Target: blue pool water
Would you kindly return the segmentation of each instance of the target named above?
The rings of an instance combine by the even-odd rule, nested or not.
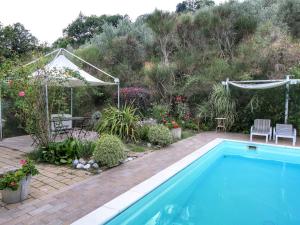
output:
[[[242,143],[225,141],[157,188],[107,223],[107,225],[118,225],[122,224],[135,225],[300,225],[300,150],[262,145],[257,145],[258,151],[249,151],[246,144]]]

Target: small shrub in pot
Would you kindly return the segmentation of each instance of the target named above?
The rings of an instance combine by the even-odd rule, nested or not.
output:
[[[162,146],[166,146],[172,143],[172,135],[170,131],[166,126],[162,125],[153,125],[155,126],[151,126],[149,129],[148,137],[150,142],[153,144]]]
[[[100,165],[109,167],[113,167],[119,165],[121,161],[125,160],[125,147],[121,140],[116,136],[107,134],[105,134],[97,141],[96,146],[93,155],[95,160],[100,163]]]
[[[0,175],[0,188],[2,196],[2,201],[6,203],[16,203],[25,200],[30,192],[30,189],[31,177],[37,175],[38,171],[35,166],[31,160],[21,160],[20,162],[22,166],[21,168],[13,171],[8,171],[7,173]]]

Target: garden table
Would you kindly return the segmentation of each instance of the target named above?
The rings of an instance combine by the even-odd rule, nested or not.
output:
[[[82,117],[76,116],[78,117],[55,117],[50,120],[54,125],[54,131],[55,137],[59,134],[65,134],[69,137],[73,137],[73,132],[76,130],[74,129],[79,130],[79,136],[82,132],[84,134],[84,138],[86,134],[86,130],[84,129],[88,128],[91,118],[92,117]],[[72,121],[72,127],[67,126],[62,123],[64,121]]]

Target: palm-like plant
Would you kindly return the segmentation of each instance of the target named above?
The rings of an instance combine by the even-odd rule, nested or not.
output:
[[[200,119],[204,119],[209,118],[212,120],[216,117],[223,117],[227,118],[226,123],[227,128],[230,129],[234,123],[236,116],[236,104],[234,100],[233,100],[229,91],[225,89],[222,85],[214,85],[211,93],[209,97],[207,102],[205,102],[198,107],[198,116]]]
[[[105,109],[102,115],[103,115],[101,120],[97,126],[97,131],[100,133],[106,133],[118,136],[119,137],[124,140],[129,141],[136,141],[138,136],[137,133],[137,122],[139,121],[139,117],[136,113],[136,109],[131,106],[126,106],[126,104],[123,108],[119,109],[115,107],[111,106]]]

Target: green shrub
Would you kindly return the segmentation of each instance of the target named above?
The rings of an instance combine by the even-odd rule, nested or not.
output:
[[[116,136],[107,134],[101,136],[99,140],[97,141],[95,149],[93,155],[94,155],[94,159],[98,162],[103,166],[112,167],[117,166],[121,161],[125,159],[125,147],[121,140]]]
[[[96,144],[94,141],[89,141],[85,140],[87,141],[83,141],[82,140],[81,145],[78,149],[78,157],[80,158],[89,159],[93,154]]]
[[[110,134],[115,135],[127,141],[136,141],[137,139],[137,123],[140,117],[136,115],[136,109],[130,106],[124,106],[123,108],[119,109],[115,107],[110,106],[104,110],[102,119],[98,125],[97,127],[97,131],[101,134],[102,133],[106,133]]]
[[[199,129],[198,125],[195,121],[191,120],[186,120],[188,121],[182,121],[181,124],[182,128],[186,129],[197,130]]]
[[[149,128],[149,132],[148,136],[149,140],[152,144],[154,144],[162,146],[166,146],[172,143],[172,137],[171,133],[169,129],[163,125],[154,125]]]
[[[35,154],[41,157],[38,161],[48,162],[51,163],[59,165],[60,164],[69,164],[71,163],[73,159],[78,158],[78,152],[82,145],[80,141],[76,139],[70,138],[64,141],[60,142],[53,142],[49,143],[49,145],[45,147],[42,147],[38,150],[42,153],[38,154]]]
[[[163,116],[167,115],[170,111],[170,107],[167,105],[155,104],[154,106],[153,104],[152,111],[152,117],[158,121],[158,122],[162,122]]]
[[[137,131],[139,139],[143,141],[148,142],[149,140],[148,136],[150,127],[150,125],[142,125],[138,127]]]

